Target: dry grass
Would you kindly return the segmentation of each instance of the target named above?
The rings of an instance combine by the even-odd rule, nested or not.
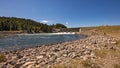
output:
[[[120,68],[120,64],[116,64],[115,63],[114,68]]]
[[[70,59],[68,64],[63,64],[65,63],[56,64],[49,67],[51,68],[101,68],[97,65],[99,64],[94,63],[89,60],[75,59]]]
[[[115,37],[120,38],[120,26],[100,26],[102,27],[98,27],[97,29],[99,33],[104,33],[108,35],[114,36]]]
[[[3,62],[7,61],[6,60],[6,57],[2,54],[0,52],[0,63]]]
[[[120,25],[118,26],[104,26],[90,27],[82,27],[81,29],[83,32],[83,34],[88,34],[88,35],[94,32],[100,34],[105,34],[110,35],[114,37],[120,38]]]
[[[87,31],[91,30],[96,29],[96,31],[101,31],[107,33],[120,32],[120,25],[118,26],[103,26],[91,27],[84,27],[80,28],[83,30],[81,31]]]
[[[94,52],[97,57],[96,59],[96,63],[101,65],[101,67],[114,68],[120,68],[120,43],[117,43],[116,47],[115,45],[116,49],[107,49],[95,50]],[[99,57],[100,57],[100,58],[99,59]]]

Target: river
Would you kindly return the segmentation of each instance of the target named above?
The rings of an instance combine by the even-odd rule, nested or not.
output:
[[[17,49],[25,48],[30,47],[43,45],[48,44],[52,44],[66,41],[71,40],[75,40],[81,38],[85,38],[85,37],[81,35],[69,34],[17,34],[19,35],[11,36],[7,36],[3,38],[0,38],[0,51],[14,50]]]

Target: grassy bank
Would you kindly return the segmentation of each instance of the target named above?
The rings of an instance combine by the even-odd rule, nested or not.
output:
[[[94,33],[99,34],[105,34],[110,35],[115,37],[119,37],[120,39],[120,25],[118,26],[104,26],[90,27],[81,27],[81,33],[90,35],[91,34],[96,34]]]

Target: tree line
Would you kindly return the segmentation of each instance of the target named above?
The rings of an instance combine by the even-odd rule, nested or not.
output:
[[[34,31],[34,33],[47,32],[52,32],[56,29],[66,28],[66,26],[63,26],[65,25],[59,23],[57,24],[49,25],[34,21],[35,20],[21,18],[11,17],[0,17],[0,31],[25,31],[29,33],[33,33]]]

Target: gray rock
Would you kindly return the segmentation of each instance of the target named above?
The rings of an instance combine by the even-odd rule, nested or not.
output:
[[[18,59],[22,58],[24,56],[22,54],[18,53],[16,54]]]
[[[15,60],[11,60],[13,61],[8,62],[8,64],[15,65],[17,61]]]
[[[19,63],[20,64],[17,64],[13,67],[15,68],[19,68],[23,65]]]
[[[10,64],[7,64],[6,68],[13,68],[14,66]]]
[[[7,67],[7,63],[3,63],[5,64],[0,65],[0,68],[6,68]]]

